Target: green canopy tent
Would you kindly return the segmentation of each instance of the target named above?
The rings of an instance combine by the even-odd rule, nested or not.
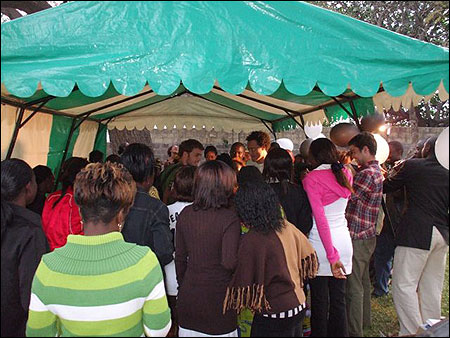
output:
[[[422,98],[429,99],[437,90],[442,100],[448,99],[449,57],[448,49],[426,43],[302,2],[112,2],[82,2],[69,3],[3,24],[1,29],[2,135],[2,157],[19,156],[33,164],[45,162],[56,171],[63,159],[73,155],[84,156],[94,148],[105,151],[106,128],[189,128],[193,126],[228,130],[247,131],[264,128],[263,124],[273,133],[325,120],[332,121],[350,116],[357,121],[359,117],[384,108],[417,105]]]

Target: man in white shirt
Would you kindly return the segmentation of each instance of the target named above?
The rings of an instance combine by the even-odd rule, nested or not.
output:
[[[266,133],[262,131],[253,131],[246,139],[247,143],[247,147],[250,152],[251,160],[247,162],[247,166],[254,166],[258,168],[261,172],[263,171],[264,163],[265,158],[270,147],[270,136]]]

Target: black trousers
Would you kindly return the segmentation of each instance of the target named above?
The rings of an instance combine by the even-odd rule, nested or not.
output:
[[[169,296],[168,294],[167,298],[169,307],[171,311],[171,316],[172,324],[168,334],[167,333],[167,337],[178,337],[178,319],[176,307],[177,297],[175,296]]]
[[[274,318],[264,317],[256,313],[255,313],[251,329],[251,337],[303,337],[303,319],[304,319],[306,310],[303,310],[295,316],[287,318],[279,319],[281,318]]]
[[[311,300],[311,337],[348,337],[348,333],[345,296],[346,284],[346,280],[337,279],[333,277],[319,276],[310,280]]]

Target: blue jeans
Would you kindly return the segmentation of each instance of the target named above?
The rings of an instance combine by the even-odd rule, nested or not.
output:
[[[374,254],[375,278],[374,289],[373,294],[378,296],[382,296],[389,293],[388,284],[391,273],[393,258],[395,250],[395,242],[394,237],[391,231],[382,231],[377,237],[376,247]]]

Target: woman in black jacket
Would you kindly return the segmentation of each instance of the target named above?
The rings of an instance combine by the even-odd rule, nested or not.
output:
[[[47,240],[43,231],[39,215],[26,208],[35,198],[37,186],[34,174],[30,166],[25,162],[19,159],[9,159],[1,162],[1,310],[1,336],[19,336],[24,337],[30,299],[32,279],[43,254],[49,251]]]
[[[263,177],[275,191],[277,194],[288,221],[296,226],[303,234],[307,235],[312,227],[312,213],[308,198],[301,184],[297,185],[292,183],[293,171],[293,165],[291,156],[286,150],[279,148],[270,151],[266,157],[264,163]]]

